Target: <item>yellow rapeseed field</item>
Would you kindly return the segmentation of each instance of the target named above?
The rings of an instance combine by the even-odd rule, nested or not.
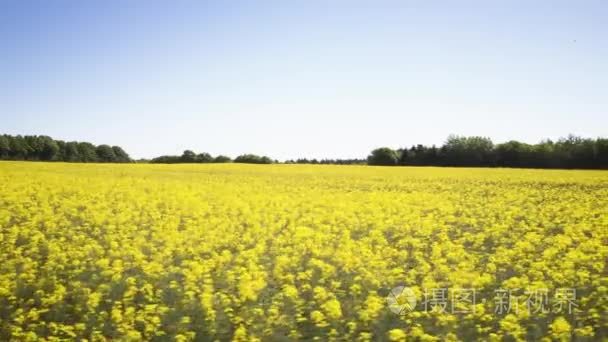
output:
[[[364,340],[549,340],[602,340],[608,332],[608,171],[580,171],[394,167],[214,164],[210,165],[132,165],[0,162],[0,340],[32,341],[37,340],[202,340]]]

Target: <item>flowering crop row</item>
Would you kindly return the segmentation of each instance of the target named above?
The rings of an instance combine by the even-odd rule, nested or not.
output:
[[[177,340],[404,340],[408,338],[421,340],[596,339],[606,337],[608,301],[608,173],[600,171],[557,171],[492,169],[392,168],[357,166],[253,165],[116,165],[1,162],[0,167],[0,340]],[[404,284],[420,299],[426,289],[476,289],[475,310],[438,311],[413,309],[400,315],[388,309],[387,298],[391,289]],[[577,289],[576,308],[571,312],[521,310],[497,313],[493,299],[498,290],[522,295],[530,289],[546,289],[552,293],[563,288]]]

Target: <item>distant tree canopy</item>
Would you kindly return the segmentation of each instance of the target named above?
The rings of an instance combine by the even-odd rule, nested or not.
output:
[[[601,138],[593,139],[582,138],[570,135],[566,138],[562,138],[556,141],[546,140],[536,144],[528,144],[515,141],[511,141],[494,145],[490,138],[476,136],[470,137],[450,136],[442,147],[415,145],[410,148],[404,148],[393,151],[389,148],[382,148],[374,150],[368,158],[368,165],[407,165],[432,166],[503,167],[542,168],[561,168],[600,169],[608,168],[608,139]],[[393,155],[397,156],[398,161],[393,163]]]
[[[367,159],[322,159],[320,160],[316,159],[312,159],[300,158],[295,160],[286,160],[284,164],[322,164],[345,165],[363,165],[367,164]]]
[[[148,162],[153,163],[227,163],[231,162],[238,163],[265,164],[269,164],[277,162],[266,156],[260,156],[253,154],[246,154],[240,155],[233,160],[229,157],[224,155],[219,155],[215,157],[208,153],[201,153],[197,154],[190,150],[185,150],[181,156],[173,156],[167,155],[154,158]]]
[[[369,165],[393,166],[398,164],[398,156],[397,152],[387,147],[381,147],[383,148],[378,148],[372,151],[367,160]]]
[[[233,161],[230,157],[219,155],[215,158],[208,153],[201,153],[197,154],[191,150],[185,150],[181,156],[176,156],[166,155],[154,158],[149,161],[151,163],[163,163],[167,164],[182,163],[227,163]]]
[[[260,156],[253,154],[244,154],[236,157],[234,160],[235,163],[241,163],[262,164],[272,164],[274,161],[270,158],[266,156]]]
[[[14,136],[5,134],[0,136],[0,160],[54,161],[77,162],[112,162],[116,163],[131,162],[131,158],[121,147],[117,146],[102,145],[96,146],[87,142],[67,142],[60,140],[55,140],[47,136],[27,135],[23,136],[19,135]]]
[[[488,167],[554,168],[608,169],[608,139],[601,138],[593,139],[586,139],[570,135],[566,138],[562,138],[556,141],[546,140],[538,144],[528,144],[516,141],[510,141],[495,145],[490,138],[478,136],[467,137],[451,135],[442,146],[436,146],[414,145],[409,148],[403,148],[394,150],[388,147],[377,148],[371,152],[367,159],[308,159],[304,158],[284,161],[285,164],[379,165],[384,166],[453,166]],[[232,160],[228,156],[219,155],[215,157],[207,153],[196,153],[190,150],[185,150],[181,156],[163,156],[152,159],[150,163],[224,163],[228,162],[262,164],[279,163],[269,157],[250,154],[243,154]],[[98,150],[108,150],[100,145],[97,149],[99,154],[106,155]],[[70,149],[66,148],[66,156],[71,156]],[[0,140],[0,152],[3,144]]]
[[[556,141],[544,140],[537,144],[529,144],[511,140],[500,144],[494,144],[490,138],[477,136],[466,137],[451,135],[442,146],[413,145],[409,148],[393,149],[386,147],[374,149],[366,159],[301,159],[284,161],[288,164],[361,164],[391,166],[403,165],[422,166],[514,167],[531,168],[551,168],[608,169],[608,139],[604,138],[589,139],[571,135]],[[121,147],[102,144],[97,146],[87,142],[67,142],[42,135],[5,135],[0,135],[0,160],[56,161],[75,162],[110,162],[119,163],[132,162],[131,158]],[[237,163],[270,164],[279,162],[268,157],[251,154],[240,155],[233,160],[229,157],[224,155],[213,156],[208,153],[196,153],[191,150],[185,150],[181,156],[164,155],[153,159],[149,163],[224,163],[233,162]]]
[[[214,158],[213,157],[213,162],[216,163],[228,163],[232,161],[230,157],[223,155],[219,155]]]

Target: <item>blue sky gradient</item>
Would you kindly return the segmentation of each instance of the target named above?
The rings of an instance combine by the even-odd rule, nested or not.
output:
[[[381,146],[400,147],[416,143],[441,144],[449,134],[490,136],[496,143],[514,139],[532,143],[573,133],[589,137],[606,136],[608,125],[608,1],[597,1],[113,1],[15,1],[0,1],[0,134],[43,134],[65,140],[79,140],[120,145],[135,158],[179,153],[185,149],[234,156],[243,153],[265,154],[278,159],[305,157],[332,158],[364,157],[372,148]]]

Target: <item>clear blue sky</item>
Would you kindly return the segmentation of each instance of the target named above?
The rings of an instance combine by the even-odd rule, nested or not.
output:
[[[121,145],[135,158],[179,153],[185,149],[235,156],[247,152],[265,154],[278,159],[305,157],[364,157],[374,146],[398,147],[415,143],[441,144],[449,134],[490,136],[496,143],[515,138],[529,143],[573,133],[589,137],[608,136],[608,1],[539,1],[404,1],[112,1],[0,0],[0,134],[43,134],[65,140],[80,140]]]

